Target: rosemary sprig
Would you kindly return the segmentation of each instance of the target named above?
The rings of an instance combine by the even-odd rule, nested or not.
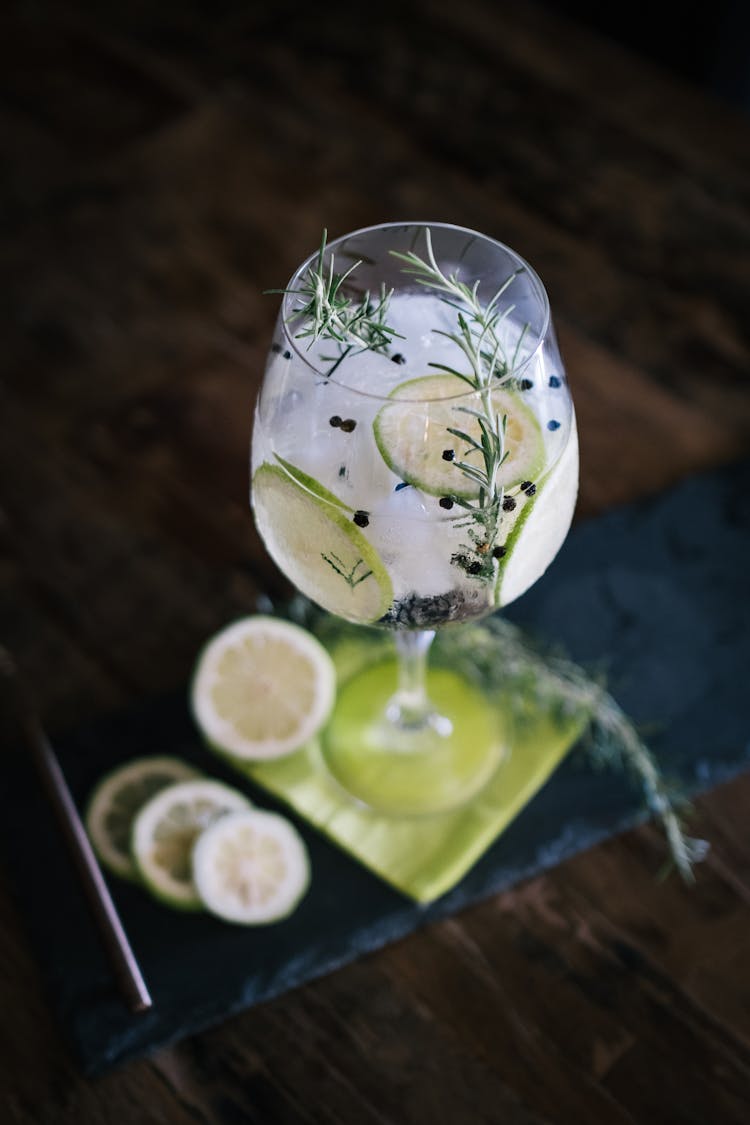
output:
[[[372,575],[372,570],[367,570],[356,574],[360,567],[364,567],[364,561],[361,557],[350,567],[347,569],[346,565],[338,556],[333,553],[329,555],[321,552],[321,558],[332,567],[332,569],[344,579],[352,590],[362,582]]]
[[[502,298],[523,268],[513,271],[485,304],[479,299],[479,280],[470,286],[461,280],[456,272],[446,275],[439,267],[434,252],[430,229],[425,227],[426,260],[412,251],[406,254],[391,250],[391,254],[405,264],[404,272],[417,278],[420,284],[441,294],[444,302],[457,310],[457,331],[434,330],[453,342],[469,363],[467,372],[440,362],[429,363],[431,367],[457,377],[478,392],[482,410],[457,407],[477,420],[479,441],[457,426],[447,431],[466,445],[454,466],[478,488],[476,502],[454,496],[450,497],[476,525],[468,531],[469,541],[451,559],[472,577],[489,580],[494,574],[493,551],[502,517],[503,489],[498,483],[498,472],[507,455],[505,448],[506,417],[497,413],[491,392],[512,379],[528,324],[523,327],[511,357],[507,357],[499,328],[515,309],[511,303],[501,308]],[[322,338],[338,343],[339,355],[324,358],[332,365],[325,375],[328,379],[351,353],[357,350],[385,351],[394,337],[403,338],[386,322],[387,310],[393,291],[381,286],[380,297],[374,300],[368,291],[358,301],[344,291],[346,283],[361,262],[357,262],[342,274],[335,273],[333,254],[325,265],[327,234],[324,230],[316,262],[307,269],[297,289],[268,291],[295,295],[299,301],[291,316],[304,325],[295,338],[310,338],[311,345]],[[472,463],[466,458],[479,452],[480,460]]]
[[[386,349],[394,337],[402,338],[386,321],[387,310],[393,290],[387,291],[383,285],[377,298],[367,292],[356,300],[345,290],[345,284],[361,263],[357,261],[343,273],[336,273],[334,254],[330,255],[327,268],[324,260],[327,241],[327,230],[324,230],[316,262],[308,268],[296,289],[273,289],[265,292],[275,294],[290,294],[298,297],[298,304],[292,314],[292,319],[303,323],[303,329],[295,334],[296,339],[310,338],[310,346],[322,338],[337,341],[346,351],[337,359],[337,365],[353,347],[368,350],[380,351]]]
[[[454,502],[464,509],[477,526],[469,530],[469,543],[453,556],[453,562],[477,579],[489,579],[494,575],[493,549],[501,521],[504,490],[497,482],[498,472],[507,455],[505,447],[506,416],[497,414],[492,395],[494,388],[508,383],[513,378],[521,346],[529,325],[524,325],[511,357],[507,356],[499,329],[515,308],[511,303],[501,308],[501,300],[523,268],[512,271],[486,303],[480,301],[478,280],[471,286],[460,280],[457,272],[447,274],[439,267],[434,253],[430,229],[425,228],[426,259],[411,251],[405,254],[393,250],[392,255],[405,264],[404,272],[416,278],[418,283],[443,295],[443,302],[457,310],[457,332],[436,331],[454,343],[468,360],[469,374],[442,363],[430,363],[432,367],[461,379],[479,392],[481,411],[463,407],[456,408],[476,418],[480,433],[480,441],[459,428],[449,428],[449,432],[468,446],[454,465],[479,488],[476,503],[453,496]],[[480,453],[481,463],[470,463],[465,458],[472,453]]]
[[[656,760],[622,710],[613,698],[601,689],[598,697],[591,705],[591,717],[587,740],[588,758],[598,768],[620,767],[633,775],[641,784],[648,809],[661,822],[669,847],[673,864],[685,882],[694,882],[693,866],[705,858],[709,849],[707,841],[686,835],[684,815],[685,806],[672,791],[660,772]]]
[[[580,717],[589,724],[583,747],[587,761],[596,768],[616,769],[629,773],[640,785],[648,811],[661,822],[673,863],[685,883],[694,881],[693,866],[704,859],[709,851],[707,842],[687,834],[685,822],[686,804],[663,777],[654,756],[614,698],[579,666],[566,658],[541,653],[529,642],[520,629],[495,614],[480,625],[469,626],[446,637],[452,664],[477,681],[484,690],[502,692],[507,704],[518,709],[521,722],[527,710],[558,708],[561,716]]]
[[[642,791],[645,808],[661,823],[673,866],[686,884],[694,883],[694,867],[706,858],[710,844],[688,833],[686,822],[690,809],[678,791],[664,778],[657,760],[617,702],[585,669],[563,656],[546,652],[520,629],[497,613],[481,622],[437,633],[434,656],[471,680],[491,697],[502,698],[503,705],[512,708],[520,725],[538,710],[567,722],[579,717],[589,728],[581,743],[582,760],[595,769],[609,769],[630,775]],[[333,654],[345,653],[347,669],[371,666],[374,660],[390,651],[390,639],[386,630],[370,630],[363,638],[361,627],[348,624],[319,609],[299,594],[288,606],[289,615],[298,623],[313,631]],[[258,611],[273,612],[273,605],[265,602]]]
[[[490,401],[483,413],[467,407],[456,407],[457,412],[465,413],[475,418],[479,427],[480,435],[480,442],[465,431],[454,427],[448,427],[447,432],[467,444],[467,448],[461,456],[465,457],[473,451],[479,453],[482,459],[481,464],[472,464],[462,459],[452,463],[479,487],[477,505],[456,497],[456,503],[470,511],[484,510],[498,504],[502,499],[502,491],[497,484],[497,472],[509,454],[505,449],[505,434],[507,422],[507,415],[497,415]]]
[[[500,301],[515,279],[522,271],[522,267],[510,273],[486,304],[479,301],[479,280],[471,286],[460,280],[457,272],[447,275],[441,270],[435,257],[429,228],[425,228],[426,260],[412,251],[405,253],[391,251],[393,256],[405,263],[405,273],[415,277],[419,284],[444,294],[444,302],[457,309],[459,329],[457,333],[440,333],[453,341],[466,355],[471,365],[474,380],[469,380],[477,389],[496,378],[504,381],[511,378],[528,325],[524,327],[511,359],[507,357],[497,330],[515,309],[513,304],[500,308]],[[460,373],[439,364],[431,364],[454,374]]]

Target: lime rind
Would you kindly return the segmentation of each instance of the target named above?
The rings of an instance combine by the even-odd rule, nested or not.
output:
[[[188,911],[199,911],[204,907],[192,879],[192,849],[199,836],[223,815],[252,807],[249,799],[237,790],[217,781],[204,779],[178,783],[163,790],[143,806],[134,821],[131,837],[131,853],[142,882],[155,899],[173,908]]]
[[[322,608],[355,623],[370,624],[385,615],[393,600],[393,586],[385,565],[376,550],[340,503],[327,503],[318,492],[301,485],[298,478],[280,467],[264,462],[253,475],[253,503],[261,532],[270,552],[279,566],[298,589]]]
[[[226,627],[205,645],[198,658],[190,692],[190,703],[193,716],[208,746],[241,761],[272,760],[292,753],[315,736],[327,720],[335,702],[336,680],[335,666],[328,652],[314,636],[296,624],[262,615],[240,619]],[[223,656],[232,646],[239,645],[253,635],[288,644],[290,653],[304,658],[315,679],[312,708],[304,715],[300,714],[295,734],[285,739],[278,738],[252,742],[240,732],[230,717],[219,713],[213,700],[213,689],[218,677],[218,668]],[[248,668],[246,675],[258,677],[268,672],[267,668]],[[258,697],[258,706],[266,709],[269,705],[266,691]],[[290,702],[294,700],[294,684],[288,683],[284,691]]]
[[[354,510],[337,496],[309,474],[290,463],[278,454],[274,453],[275,460],[295,482],[318,499],[340,509],[351,514]]]
[[[476,450],[465,450],[461,439],[450,433],[450,428],[464,431],[479,441],[482,436],[477,420],[464,409],[469,399],[479,393],[468,391],[466,383],[457,376],[442,374],[419,377],[402,383],[391,392],[391,401],[381,408],[373,425],[375,442],[386,464],[403,481],[430,495],[455,497],[468,500],[477,498],[479,486],[460,470],[454,461],[462,460],[480,465],[482,460]],[[497,474],[497,484],[507,490],[527,479],[534,480],[543,470],[545,462],[545,445],[539,422],[531,409],[518,394],[498,387],[492,394],[493,405],[498,417],[507,416],[506,445],[509,455]],[[452,449],[457,456],[452,460],[442,458],[446,449]]]
[[[136,758],[104,775],[91,793],[83,818],[94,850],[101,863],[112,873],[122,878],[135,882],[139,882],[139,875],[130,851],[130,838],[133,821],[142,805],[170,784],[202,777],[201,772],[180,759],[165,755]]]
[[[277,814],[254,809],[249,811],[229,814],[207,829],[196,842],[192,857],[194,882],[205,909],[228,922],[245,925],[258,925],[281,921],[293,912],[310,885],[310,866],[307,850],[299,834],[287,819]]]
[[[527,498],[504,544],[505,553],[499,565],[495,585],[495,604],[500,607],[508,604],[520,596],[541,576],[557,554],[568,532],[576,502],[578,479],[578,437],[574,417],[569,440],[559,459],[545,477],[537,481],[536,494],[531,500]],[[540,533],[544,535],[543,543],[538,542]]]

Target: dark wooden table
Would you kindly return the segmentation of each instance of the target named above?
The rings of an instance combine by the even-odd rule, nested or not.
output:
[[[4,635],[35,689],[46,724],[55,732],[184,682],[201,641],[228,620],[251,609],[260,591],[283,596],[288,588],[261,548],[247,507],[247,449],[251,410],[277,306],[260,289],[282,283],[327,225],[333,234],[386,219],[427,218],[475,227],[507,241],[533,262],[548,285],[578,408],[582,442],[581,517],[655,492],[695,470],[730,461],[747,449],[750,414],[743,378],[750,358],[747,306],[750,247],[750,130],[733,112],[607,43],[531,5],[405,0],[365,17],[361,5],[257,4],[188,0],[112,5],[19,3],[3,9],[0,78],[3,175],[0,573]],[[699,829],[713,844],[694,889],[654,879],[664,854],[660,836],[648,827],[606,844],[529,883],[211,1031],[92,1082],[81,1079],[49,1015],[37,971],[4,881],[0,893],[0,1120],[14,1123],[313,1122],[359,1125],[422,1123],[746,1123],[750,1118],[750,778],[745,776],[698,802]]]

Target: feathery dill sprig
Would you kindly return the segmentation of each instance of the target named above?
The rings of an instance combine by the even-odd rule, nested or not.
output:
[[[336,273],[334,254],[330,255],[327,267],[325,261],[328,230],[324,230],[319,251],[314,263],[309,266],[296,289],[271,289],[267,293],[292,295],[298,298],[298,305],[292,312],[290,320],[302,321],[303,327],[294,337],[299,339],[310,338],[311,345],[322,338],[336,341],[349,350],[356,347],[366,350],[381,351],[387,348],[392,339],[401,336],[386,322],[387,311],[393,291],[382,286],[377,297],[367,292],[357,299],[345,291],[345,285],[362,261],[357,261],[343,273]]]

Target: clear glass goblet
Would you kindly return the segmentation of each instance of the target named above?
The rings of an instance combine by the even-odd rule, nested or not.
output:
[[[546,291],[533,269],[509,247],[479,233],[444,223],[388,223],[350,233],[323,247],[299,266],[285,292],[256,409],[252,448],[252,502],[257,526],[272,558],[297,588],[316,604],[347,621],[394,631],[395,657],[376,660],[340,684],[336,709],[322,737],[322,755],[333,776],[355,800],[389,815],[428,815],[458,807],[483,788],[508,750],[509,734],[493,701],[447,666],[427,670],[427,655],[436,630],[481,618],[517,598],[542,575],[561,546],[571,522],[578,486],[578,446],[573,406],[553,330]]]

